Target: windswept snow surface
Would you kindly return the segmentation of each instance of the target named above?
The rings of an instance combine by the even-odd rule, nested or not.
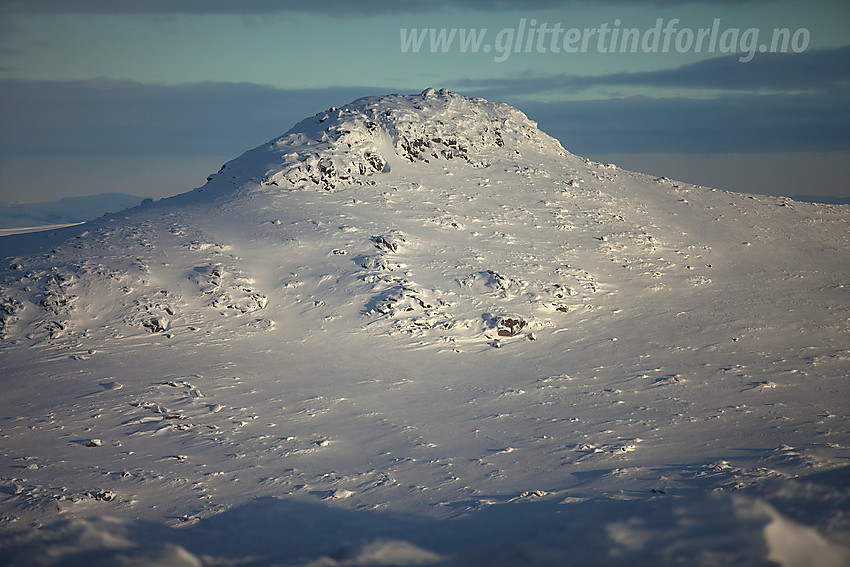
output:
[[[846,565],[850,559],[850,293],[849,208],[731,193],[633,173],[571,155],[514,107],[429,89],[420,95],[365,98],[307,119],[286,134],[229,162],[200,189],[72,228],[0,238],[0,353],[3,393],[0,399],[0,563],[7,565],[783,565]]]

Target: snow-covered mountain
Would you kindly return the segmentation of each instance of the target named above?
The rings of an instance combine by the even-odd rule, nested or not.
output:
[[[3,393],[0,403],[0,559],[8,565],[432,565],[665,565],[844,565],[850,558],[850,393],[848,208],[726,192],[633,173],[572,155],[513,107],[429,89],[420,95],[371,97],[309,117],[279,138],[235,158],[197,190],[68,229],[0,239],[0,353]]]

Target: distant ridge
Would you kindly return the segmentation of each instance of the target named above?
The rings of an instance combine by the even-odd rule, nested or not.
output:
[[[802,202],[825,204],[834,204],[845,205],[850,204],[850,197],[825,196],[811,195],[798,195],[796,196],[792,196],[791,199]]]
[[[105,214],[137,206],[143,201],[142,197],[121,193],[112,192],[80,197],[67,197],[55,201],[42,203],[6,204],[0,204],[0,229],[6,228],[35,227],[39,226],[77,223],[92,220]]]

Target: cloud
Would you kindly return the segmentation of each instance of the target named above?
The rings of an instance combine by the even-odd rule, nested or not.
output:
[[[477,80],[459,80],[459,84],[473,88],[482,88],[492,92],[512,94],[538,94],[546,92],[581,92],[597,87],[615,86],[740,91],[756,91],[763,90],[796,92],[834,89],[847,90],[850,86],[850,45],[837,48],[806,51],[800,54],[784,53],[756,54],[749,63],[740,63],[738,54],[708,59],[671,69],[592,76],[584,76],[564,74],[532,77],[500,78]]]
[[[83,81],[48,81],[0,80],[0,107],[13,111],[0,113],[0,151],[7,156],[37,154],[50,155],[174,155],[195,156],[213,154],[236,155],[284,132],[303,118],[332,105],[340,105],[355,98],[375,93],[371,88],[342,88],[286,90],[250,83],[197,83],[181,85],[151,85],[106,79],[95,79]]]
[[[445,10],[516,11],[519,5],[512,0],[472,0],[462,3],[451,0],[432,0],[428,2],[400,2],[396,0],[362,0],[358,2],[347,0],[315,0],[311,2],[282,2],[278,0],[245,0],[238,2],[228,0],[6,0],[5,9],[10,12],[31,13],[179,14],[238,14],[282,12],[314,12],[330,15],[341,13],[368,17],[375,13],[423,12]],[[629,5],[642,4],[655,7],[673,6],[691,4],[708,4],[707,0],[643,0],[639,2],[623,0],[531,0],[523,3],[519,7],[525,10],[531,10],[586,5]],[[769,3],[776,0],[724,0],[714,3],[732,5]]]
[[[0,80],[0,132],[0,190],[16,200],[48,200],[58,193],[79,195],[115,190],[159,197],[201,185],[205,176],[241,153],[283,133],[299,121],[333,105],[338,107],[361,96],[392,92],[387,88],[371,87],[287,90],[249,83],[200,83],[181,85],[147,85],[134,82],[100,79],[84,81],[40,81]],[[561,140],[566,149],[580,155],[609,155],[617,153],[658,152],[705,154],[850,151],[850,116],[846,111],[846,98],[834,93],[761,95],[730,94],[714,98],[659,98],[637,97],[603,100],[540,102],[502,97],[539,122],[541,129]],[[481,89],[463,93],[497,99]],[[721,182],[708,174],[701,182],[715,185]]]
[[[749,63],[738,63],[737,55],[706,60],[669,70],[589,76],[567,75],[456,81],[460,89],[491,99],[501,99],[523,109],[541,124],[541,128],[561,140],[570,149],[578,153],[623,152],[643,151],[697,153],[804,151],[834,151],[850,149],[850,115],[846,111],[846,102],[850,96],[850,47],[806,52],[801,54],[761,54]],[[588,93],[595,87],[648,88],[659,95],[545,102],[528,101],[541,94]],[[670,89],[694,91],[694,97],[663,95]]]
[[[16,156],[194,156],[213,155],[234,157],[285,132],[297,122],[328,107],[342,105],[361,96],[393,92],[383,87],[358,87],[288,90],[249,83],[198,83],[182,85],[152,85],[106,79],[82,81],[44,81],[0,80],[0,107],[11,110],[0,114],[0,151],[7,159]],[[747,95],[733,94],[712,98],[635,97],[601,100],[542,102],[523,100],[520,95],[496,96],[484,89],[459,89],[466,94],[510,102],[538,121],[543,130],[560,139],[569,150],[581,154],[642,151],[700,153],[718,153],[759,151],[833,151],[850,149],[850,121],[843,93]]]
[[[543,103],[525,102],[519,105],[531,118],[539,122],[541,129],[561,140],[566,148],[580,155],[621,152],[667,152],[701,154],[741,152],[814,151],[837,151],[850,149],[850,116],[846,112],[846,98],[840,95],[769,95],[759,96],[731,95],[713,98],[661,98],[635,97],[616,99]]]
[[[723,89],[731,91],[765,89],[793,91],[830,89],[836,87],[847,88],[850,75],[850,45],[839,48],[812,50],[798,54],[774,53],[756,54],[749,63],[741,63],[738,55],[708,59],[674,69],[637,73],[620,73],[606,76],[596,84]]]

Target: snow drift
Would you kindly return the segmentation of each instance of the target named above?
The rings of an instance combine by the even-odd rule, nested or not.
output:
[[[430,89],[419,95],[370,97],[311,116],[283,135],[227,163],[200,189],[64,230],[0,238],[0,350],[3,385],[0,460],[0,557],[9,565],[141,564],[324,565],[558,565],[571,558],[583,564],[840,565],[848,560],[848,373],[848,208],[731,193],[633,173],[572,155],[515,108]]]

